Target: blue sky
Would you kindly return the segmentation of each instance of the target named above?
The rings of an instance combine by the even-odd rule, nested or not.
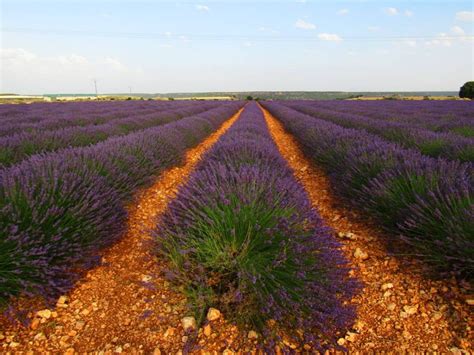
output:
[[[222,1],[107,1],[1,0],[1,91],[22,93],[93,92],[93,78],[97,79],[99,92],[150,92],[233,91],[258,90],[333,90],[362,91],[393,90],[457,90],[466,80],[473,80],[473,10],[471,1],[324,1],[320,0],[256,1],[236,0]]]

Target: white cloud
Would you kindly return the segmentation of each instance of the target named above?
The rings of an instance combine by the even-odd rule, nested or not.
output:
[[[393,7],[388,7],[390,8],[385,8],[385,12],[386,14],[391,16],[395,16],[399,14],[399,10],[398,9]]]
[[[119,61],[118,59],[110,57],[106,57],[105,59],[104,57],[103,63],[115,70],[118,71],[123,72],[128,70],[126,66]]]
[[[308,1],[306,0],[295,0],[296,3],[305,3]]]
[[[246,47],[253,47],[254,45],[254,43],[250,41],[246,41],[242,44]]]
[[[345,8],[340,10],[336,13],[341,16],[347,15],[350,12],[349,9]]]
[[[429,41],[425,41],[425,45],[428,47],[450,47],[454,44],[458,43],[459,44],[469,44],[473,41],[471,37],[466,37],[466,33],[465,33],[464,29],[459,26],[455,25],[450,29],[449,33],[440,33],[433,39]]]
[[[405,10],[404,14],[406,15],[404,16],[410,17],[414,16],[414,12],[410,10]]]
[[[278,34],[280,32],[276,30],[268,27],[267,27],[262,26],[258,28],[258,31],[268,33],[274,34]]]
[[[441,33],[435,37],[433,40],[427,41],[425,43],[426,46],[432,47],[436,46],[449,47],[452,45],[452,41],[446,33]]]
[[[406,39],[405,44],[408,46],[413,48],[417,47],[417,41],[413,40],[407,40]]]
[[[386,55],[390,54],[389,50],[385,49],[378,49],[374,52],[378,55]]]
[[[2,62],[4,61],[7,62],[9,61],[14,62],[19,61],[23,61],[27,62],[35,60],[37,56],[35,54],[25,50],[26,49],[18,48],[0,48],[0,50]]]
[[[335,34],[325,33],[320,33],[319,35],[318,33],[318,38],[325,41],[334,41],[339,42],[337,41],[342,41],[342,39],[339,35]]]
[[[380,30],[380,27],[376,26],[368,26],[368,31],[372,32],[376,32]]]
[[[73,54],[65,56],[62,55],[55,58],[50,58],[50,60],[55,61],[57,60],[57,62],[63,65],[84,65],[89,63],[89,62],[85,57]]]
[[[61,54],[53,56],[44,56],[34,53],[22,48],[2,48],[0,52],[2,67],[2,90],[17,92],[33,92],[42,93],[50,91],[61,92],[78,92],[83,91],[88,93],[91,89],[91,78],[98,78],[102,86],[102,90],[114,90],[113,86],[121,89],[125,81],[131,82],[142,75],[142,71],[136,68],[131,69],[118,58],[112,56],[98,57],[87,57],[76,54]]]
[[[461,11],[456,13],[456,19],[457,21],[468,22],[473,22],[474,20],[474,12],[472,11]]]
[[[52,64],[58,66],[81,66],[90,64],[88,59],[82,56],[75,54],[64,55],[60,55],[55,57],[40,57],[37,55],[22,48],[6,48],[0,50],[2,62],[5,62],[5,64],[13,64],[32,63],[36,64],[40,63],[45,64]]]
[[[461,27],[457,26],[453,26],[451,29],[451,33],[457,36],[464,36],[465,34],[465,32]]]
[[[208,6],[199,4],[194,7],[199,11],[206,12],[207,12],[211,9]]]
[[[316,29],[316,25],[315,25],[312,23],[306,21],[302,19],[298,19],[295,24],[295,27],[306,30],[312,30]]]

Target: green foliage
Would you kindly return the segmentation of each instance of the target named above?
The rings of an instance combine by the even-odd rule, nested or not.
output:
[[[403,220],[407,212],[407,206],[414,204],[419,196],[424,196],[432,187],[436,185],[436,181],[428,181],[426,177],[422,175],[409,174],[405,175],[396,175],[385,180],[386,188],[379,194],[369,196],[372,200],[371,209],[388,227],[395,227],[400,220]]]
[[[465,147],[459,152],[459,159],[464,162],[470,162],[474,161],[474,145],[469,146]]]
[[[471,81],[467,82],[460,88],[459,97],[461,98],[465,98],[474,99],[474,81]]]
[[[456,127],[451,130],[454,133],[467,137],[474,137],[474,127],[466,126],[462,126],[464,127]]]
[[[199,312],[212,305],[218,307],[227,314],[234,314],[239,324],[251,324],[258,329],[264,326],[265,318],[260,311],[261,306],[256,297],[249,296],[254,293],[259,294],[263,291],[269,294],[277,293],[272,287],[291,289],[304,281],[293,278],[296,271],[291,258],[286,258],[279,267],[271,267],[276,255],[281,254],[281,244],[286,244],[288,237],[284,231],[278,229],[279,221],[288,219],[295,211],[291,208],[279,208],[267,203],[264,192],[247,191],[253,200],[244,206],[238,196],[229,196],[229,205],[219,204],[207,207],[200,206],[199,210],[187,210],[195,216],[199,222],[182,231],[187,249],[193,251],[193,257],[199,265],[213,274],[209,276],[206,285],[195,283],[192,279],[188,280],[186,291],[198,318],[202,316]],[[179,252],[179,247],[175,246],[168,249],[175,266],[183,266],[187,261],[189,256],[185,253]],[[242,286],[243,278],[238,277],[239,273],[269,278],[265,281],[261,279],[256,285],[250,282]],[[240,289],[247,290],[247,302],[235,303],[233,294]],[[311,233],[302,226],[293,225],[293,228],[298,228],[300,233]],[[265,290],[252,290],[263,283],[269,288]],[[269,230],[273,230],[271,243],[269,243]],[[277,202],[280,196],[275,196]]]
[[[417,145],[419,146],[418,147],[421,152],[426,155],[434,157],[437,157],[445,150],[448,143],[442,139],[438,139],[436,140],[430,140]]]

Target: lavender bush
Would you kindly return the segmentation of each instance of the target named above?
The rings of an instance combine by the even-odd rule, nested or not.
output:
[[[269,102],[262,104],[282,122],[285,126],[299,141],[309,156],[326,168],[333,183],[332,187],[353,203],[377,217],[385,228],[391,232],[393,236],[400,236],[414,247],[414,252],[442,271],[452,271],[467,277],[471,278],[474,270],[474,221],[473,217],[474,185],[473,164],[426,157],[415,150],[405,149],[398,145],[384,140],[363,130],[349,129],[304,114],[279,104]]]
[[[6,303],[11,297],[21,293],[41,295],[49,299],[70,288],[82,269],[89,266],[94,261],[99,249],[117,239],[123,229],[126,215],[123,207],[126,202],[131,199],[136,188],[148,183],[166,168],[180,163],[186,150],[203,139],[240,108],[242,103],[236,102],[221,105],[215,109],[158,127],[151,128],[124,136],[111,139],[90,147],[70,148],[58,152],[42,155],[36,155],[10,168],[0,171],[0,289],[0,302]],[[184,139],[193,134],[194,140]]]
[[[249,104],[239,119],[203,158],[185,186],[180,189],[177,196],[157,223],[156,238],[159,254],[169,261],[168,277],[182,286],[198,319],[202,320],[209,306],[216,307],[225,312],[226,317],[243,325],[262,331],[270,349],[281,330],[295,341],[307,343],[320,349],[335,346],[340,331],[349,325],[354,317],[353,309],[342,304],[350,298],[356,287],[354,280],[348,278],[346,263],[330,230],[323,225],[303,188],[295,179],[291,170],[272,141],[261,111],[256,104]],[[279,329],[269,326],[269,320],[275,320]]]

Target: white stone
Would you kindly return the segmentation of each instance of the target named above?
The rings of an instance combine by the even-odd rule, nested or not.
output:
[[[191,331],[196,329],[196,321],[194,317],[185,317],[183,318],[182,319],[182,325],[184,330],[187,331]]]
[[[258,338],[258,334],[254,331],[252,330],[248,332],[248,338],[251,339],[256,339]]]
[[[363,251],[359,248],[356,248],[355,252],[354,253],[354,257],[355,257],[359,259],[364,260],[368,259],[369,256],[368,253],[367,253]]]
[[[38,311],[37,314],[40,317],[44,319],[48,319],[50,318],[52,314],[51,310],[47,309],[43,309],[45,310]]]
[[[207,314],[207,318],[209,321],[213,321],[219,319],[221,315],[221,312],[218,310],[214,308],[210,308]]]

